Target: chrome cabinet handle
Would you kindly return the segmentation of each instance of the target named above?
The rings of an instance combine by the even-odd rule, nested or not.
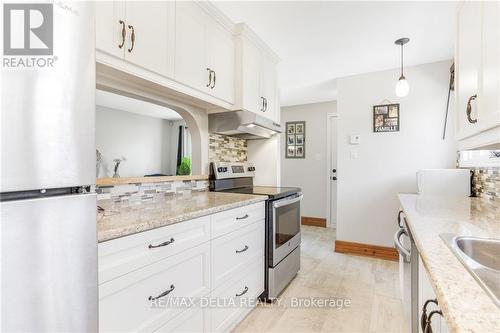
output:
[[[245,216],[240,217],[236,217],[236,220],[242,220],[247,218],[250,216],[247,214],[243,215]]]
[[[400,210],[398,213],[397,222],[398,220],[398,225],[400,228],[404,228],[403,227],[401,220],[401,216],[403,212],[403,210]]]
[[[263,112],[266,112],[267,110],[268,105],[267,102],[267,98],[264,97],[263,100],[264,98],[264,107]]]
[[[168,295],[170,293],[175,289],[175,286],[172,284],[169,289],[159,295],[155,297],[151,296],[149,296],[148,300],[151,301],[153,301],[161,298]]]
[[[237,293],[236,296],[237,297],[239,297],[247,293],[249,289],[246,285],[244,289],[241,293]]]
[[[128,50],[129,54],[134,49],[135,43],[135,30],[133,26],[132,25],[128,25],[128,28],[131,29],[131,43],[132,43],[130,48]]]
[[[424,304],[422,308],[422,314],[420,319],[422,330],[425,330],[425,328],[427,324],[428,317],[427,316],[427,306],[431,303],[435,303],[433,304],[438,305],[438,303],[437,299],[428,299]]]
[[[411,254],[408,250],[403,247],[400,241],[400,237],[404,234],[407,235],[406,231],[402,228],[395,233],[394,238],[394,244],[399,253],[402,255],[405,262],[410,262],[410,258]]]
[[[125,43],[126,33],[125,22],[123,20],[119,20],[119,24],[121,25],[121,32],[122,42],[118,46],[120,49],[123,48],[123,47]]]
[[[237,254],[240,253],[247,251],[249,248],[246,244],[245,247],[241,250],[237,250],[235,251]]]
[[[148,248],[150,249],[166,246],[173,243],[175,240],[176,239],[172,238],[168,241],[166,241],[157,245],[155,245],[149,244]]]
[[[262,101],[262,106],[260,110],[260,111],[264,112],[264,97],[261,97]]]
[[[207,70],[209,75],[208,80],[208,84],[207,82],[206,87],[210,87],[211,86],[212,78],[212,73],[213,71],[209,68],[207,66],[206,70]]]
[[[469,122],[470,123],[475,124],[473,123],[477,123],[477,119],[472,119],[471,115],[472,111],[472,109],[471,102],[477,99],[477,94],[473,95],[468,99],[466,111],[467,118]]]
[[[216,73],[215,71],[211,71],[213,72],[213,81],[211,86],[210,87],[211,89],[215,89],[214,88],[216,84]]]
[[[443,314],[441,310],[433,310],[435,311],[431,311],[427,319],[426,324],[424,329],[424,333],[433,333],[432,327],[431,324],[432,316],[436,314],[438,314],[441,316],[443,316]]]

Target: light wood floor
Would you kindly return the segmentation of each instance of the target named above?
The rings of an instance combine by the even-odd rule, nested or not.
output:
[[[407,327],[404,321],[399,290],[398,263],[383,260],[346,255],[333,252],[333,246],[336,230],[317,227],[303,226],[302,232],[301,261],[301,270],[296,277],[281,296],[282,305],[273,307],[261,305],[256,308],[235,328],[234,332],[405,332]],[[293,297],[302,298],[349,298],[352,306],[343,309],[325,308],[290,307]]]

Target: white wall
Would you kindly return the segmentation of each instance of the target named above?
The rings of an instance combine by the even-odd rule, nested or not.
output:
[[[280,135],[276,135],[269,139],[255,140],[247,140],[247,160],[254,163],[256,170],[254,181],[254,185],[265,186],[280,186],[280,169],[279,165],[280,147]]]
[[[121,163],[119,170],[120,176],[124,177],[141,176],[154,173],[175,174],[176,151],[177,139],[176,135],[179,122],[175,121],[171,127],[170,121],[158,118],[144,116],[128,112],[97,106],[96,111],[96,147],[101,152],[103,159],[99,177],[112,177],[114,164],[113,159],[124,156],[127,160]]]
[[[399,208],[397,193],[416,192],[416,171],[425,168],[454,168],[456,159],[456,148],[454,134],[453,117],[448,119],[448,129],[446,141],[442,141],[442,133],[449,79],[450,60],[407,68],[405,73],[410,85],[409,95],[401,98],[395,96],[394,87],[399,75],[398,69],[346,77],[338,80],[338,206],[337,239],[341,240],[385,246],[393,246],[393,235],[396,229],[396,216]],[[373,133],[373,105],[382,104],[385,98],[394,103],[400,103],[400,131],[393,133]],[[349,145],[348,137],[355,134],[361,135],[361,145]],[[350,158],[351,150],[358,150],[358,158]]]
[[[281,158],[281,182],[282,186],[296,186],[301,187],[304,195],[301,209],[303,216],[311,217],[326,218],[327,210],[326,194],[328,183],[326,177],[327,141],[326,143],[327,121],[327,114],[331,113],[335,114],[337,109],[336,102],[325,102],[287,107],[282,107],[281,112],[281,117],[284,127],[286,122],[297,121],[306,121],[306,132],[305,147],[306,157],[303,159],[288,159],[284,157],[285,151],[286,136],[282,134],[281,139],[282,151]]]

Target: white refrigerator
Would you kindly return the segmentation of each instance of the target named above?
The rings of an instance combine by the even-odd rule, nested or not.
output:
[[[97,253],[96,219],[94,119],[95,115],[95,47],[94,4],[90,2],[47,2],[53,5],[41,15],[36,8],[2,6],[3,16],[9,15],[11,21],[23,16],[25,21],[18,21],[10,29],[23,29],[23,24],[53,24],[52,30],[46,27],[43,36],[33,28],[25,26],[24,45],[18,43],[16,47],[28,47],[33,40],[52,35],[52,54],[28,56],[18,55],[8,56],[22,59],[42,57],[53,60],[53,66],[14,67],[1,69],[1,182],[0,186],[1,268],[1,332],[97,332],[98,326]],[[30,22],[31,15],[44,19]]]

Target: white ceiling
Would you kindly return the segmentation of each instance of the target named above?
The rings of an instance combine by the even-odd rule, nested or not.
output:
[[[171,120],[179,120],[184,119],[176,112],[168,108],[144,101],[100,90],[96,90],[95,102],[97,106],[101,106],[117,110],[124,111],[141,115],[146,116]]]
[[[278,68],[281,105],[295,105],[336,99],[336,78],[363,73],[395,68],[399,66],[400,49],[393,42],[400,37],[410,37],[410,43],[405,46],[405,65],[414,65],[449,59],[453,58],[455,29],[455,14],[456,2],[388,2],[276,1],[213,1],[217,7],[236,23],[245,22],[275,51],[282,60]]]

